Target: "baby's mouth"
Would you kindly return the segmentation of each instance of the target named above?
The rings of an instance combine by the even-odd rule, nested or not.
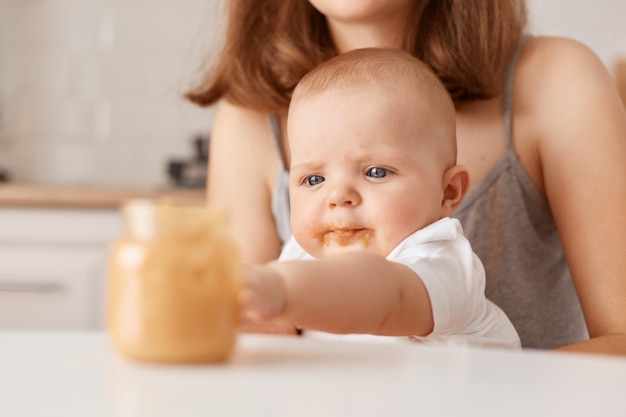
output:
[[[368,247],[372,234],[372,230],[361,228],[339,228],[337,229],[332,229],[324,233],[322,237],[323,244],[328,247],[333,242],[341,246],[348,246],[353,244],[356,242],[360,243],[363,248]]]

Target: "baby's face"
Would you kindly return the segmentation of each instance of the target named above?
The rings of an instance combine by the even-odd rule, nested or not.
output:
[[[289,115],[288,128],[291,156],[290,184],[293,233],[300,245],[315,258],[348,250],[363,249],[385,256],[410,234],[442,217],[443,175],[446,167],[434,144],[441,129],[435,128],[431,112],[410,105],[397,107],[397,96],[393,101],[381,94],[372,93],[347,95],[339,90],[307,97],[294,103]]]

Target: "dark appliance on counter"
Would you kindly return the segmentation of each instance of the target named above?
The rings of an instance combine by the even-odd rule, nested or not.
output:
[[[174,187],[191,188],[205,188],[208,162],[208,153],[209,135],[197,135],[193,140],[193,153],[191,157],[183,159],[179,158],[175,158],[168,161],[167,168],[167,173],[169,180]]]
[[[0,168],[0,182],[6,182],[10,181],[11,178],[9,172],[5,169],[1,167]]]

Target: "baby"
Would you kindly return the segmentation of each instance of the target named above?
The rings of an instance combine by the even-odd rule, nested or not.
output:
[[[455,342],[513,347],[520,347],[519,337],[503,311],[484,297],[485,276],[482,264],[463,235],[460,222],[449,217],[459,205],[467,192],[469,180],[466,168],[456,164],[455,108],[447,91],[429,68],[413,56],[400,50],[369,48],[348,52],[325,62],[304,77],[294,91],[289,110],[287,128],[290,151],[290,185],[292,237],[283,250],[279,261],[246,268],[242,299],[244,315],[253,320],[270,321],[334,334],[363,334],[406,337],[427,342]]]

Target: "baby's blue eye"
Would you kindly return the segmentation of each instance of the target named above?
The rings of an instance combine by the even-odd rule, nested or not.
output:
[[[316,175],[312,175],[305,178],[305,183],[310,186],[313,186],[318,185],[325,181],[325,178],[322,176]]]
[[[368,169],[366,173],[367,176],[374,178],[381,178],[386,177],[389,173],[388,169],[377,167],[373,167],[369,169]]]

